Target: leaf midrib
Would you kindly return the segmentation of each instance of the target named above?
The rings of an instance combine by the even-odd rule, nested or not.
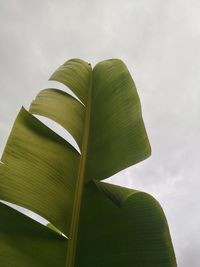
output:
[[[75,262],[75,258],[77,243],[78,228],[79,224],[79,219],[81,204],[83,190],[84,180],[85,169],[88,145],[89,133],[90,123],[91,109],[91,105],[92,83],[92,73],[91,75],[90,83],[88,93],[88,99],[85,107],[86,109],[85,120],[83,132],[83,137],[80,161],[79,166],[76,185],[75,192],[74,203],[72,213],[72,217],[69,236],[67,251],[66,267],[73,267]]]

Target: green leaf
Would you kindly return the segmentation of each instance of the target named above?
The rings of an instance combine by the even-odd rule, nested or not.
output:
[[[76,150],[68,143],[63,139],[22,108],[16,120],[1,160],[5,164],[0,164],[0,199],[8,201],[29,209],[39,214],[54,224],[68,236],[72,211],[78,165],[80,156]]]
[[[135,85],[128,70],[122,61],[115,59],[104,61],[96,65],[93,71],[92,101],[91,106],[90,130],[89,137],[85,179],[89,180],[93,179],[100,180],[104,179],[136,163],[141,161],[150,156],[151,152],[150,146],[142,118],[140,101],[136,89]]]
[[[75,267],[90,267],[120,267],[124,266],[129,267],[135,266],[136,267],[175,267],[176,263],[172,244],[166,219],[162,209],[157,201],[151,196],[145,193],[133,190],[130,195],[130,189],[111,185],[103,184],[104,188],[108,186],[108,189],[114,196],[119,189],[123,195],[128,195],[121,209],[108,198],[103,195],[98,189],[94,183],[90,182],[85,187],[80,218],[80,225],[78,237],[78,243]]]
[[[74,98],[68,94],[60,90],[54,89],[46,89],[41,91],[31,105],[30,110],[31,113],[44,116],[49,118],[55,121],[64,127],[74,138],[78,144],[81,150],[82,143],[83,127],[84,121],[85,107],[78,101]]]
[[[166,221],[162,211],[157,202],[148,195],[137,191],[106,184],[100,181],[150,156],[151,150],[142,117],[141,106],[135,85],[128,70],[122,61],[115,59],[107,60],[99,63],[92,70],[90,65],[82,60],[73,59],[66,62],[54,72],[50,79],[63,83],[73,91],[80,101],[66,93],[56,89],[46,89],[40,92],[30,106],[30,113],[22,108],[15,122],[2,157],[2,162],[0,166],[0,199],[14,203],[29,209],[46,218],[54,228],[68,236],[67,246],[63,242],[62,253],[62,258],[55,266],[59,267],[138,266],[171,267],[176,266],[172,245]],[[74,137],[80,148],[80,154],[66,141],[34,117],[31,113],[47,117],[54,120],[60,124]],[[4,267],[17,266],[13,256],[10,263],[4,260]],[[7,250],[3,250],[0,260],[10,256]],[[31,253],[26,257],[30,259],[30,264],[20,265],[26,267],[32,266]],[[34,249],[34,244],[27,240],[26,246]],[[50,256],[45,250],[46,255],[38,256],[45,258]],[[36,233],[34,238],[40,242],[40,238]],[[11,238],[11,233],[7,231],[7,239]],[[1,240],[0,246],[4,246],[4,239]],[[20,260],[23,261],[23,256],[19,253]],[[56,252],[60,245],[55,245]],[[19,226],[24,224],[21,220]],[[6,228],[2,228],[4,233]],[[46,266],[46,261],[42,267]],[[22,245],[18,246],[22,249]]]
[[[38,266],[45,267],[65,267],[65,252],[67,249],[67,239],[35,221],[15,210],[9,207],[2,203],[0,203],[0,257],[1,267],[34,267]]]
[[[124,188],[120,186],[115,185],[107,183],[99,182],[94,180],[93,182],[96,184],[97,188],[116,204],[118,207],[122,207],[127,199],[132,195],[139,192],[139,191],[128,188]]]
[[[65,127],[73,136],[79,145],[83,142],[79,141],[84,139],[87,144],[87,149],[85,167],[86,168],[84,180],[86,181],[95,179],[100,180],[104,179],[150,156],[151,150],[142,117],[140,102],[135,85],[128,70],[123,62],[117,59],[103,61],[96,65],[92,73],[88,76],[88,64],[82,61],[76,59],[68,61],[55,72],[52,77],[58,81],[68,85],[81,100],[79,92],[82,85],[82,91],[88,94],[84,98],[85,108],[75,100],[71,99],[71,103],[69,106],[69,97],[64,96],[62,102],[58,96],[59,92],[54,90],[42,91],[31,105],[30,112],[51,118]],[[84,137],[84,128],[88,135]],[[85,113],[89,112],[87,120]],[[82,146],[81,151],[85,154]],[[79,127],[77,131],[74,127]],[[59,111],[56,112],[56,106]],[[85,74],[85,79],[82,78]],[[88,87],[86,90],[86,83]]]
[[[50,78],[50,80],[57,81],[64,84],[71,89],[78,98],[85,104],[86,104],[88,98],[88,94],[90,85],[91,75],[92,71],[90,65],[82,60],[78,59],[71,59],[66,62],[56,70]]]

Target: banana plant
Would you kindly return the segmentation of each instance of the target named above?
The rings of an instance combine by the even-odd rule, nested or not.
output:
[[[121,60],[111,59],[100,62],[92,69],[91,65],[81,59],[71,59],[66,62],[55,71],[50,79],[64,84],[73,92],[76,97],[61,90],[50,88],[40,91],[31,104],[29,110],[22,107],[13,126],[1,159],[0,168],[0,199],[29,209],[49,221],[49,225],[43,225],[5,204],[0,201],[0,267],[146,267],[176,267],[176,260],[167,222],[162,209],[157,201],[148,194],[134,189],[126,188],[101,181],[120,171],[145,159],[150,156],[151,150],[142,116],[140,100],[133,80],[126,66]],[[35,115],[44,116],[60,124],[73,136],[80,150],[75,149],[72,145],[41,122]]]

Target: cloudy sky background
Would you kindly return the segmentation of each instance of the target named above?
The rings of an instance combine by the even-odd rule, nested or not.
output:
[[[117,184],[139,189],[152,194],[161,204],[167,216],[179,267],[200,267],[200,210],[199,206],[200,196],[199,166],[200,142],[199,134],[200,130],[200,74],[200,1],[196,0],[122,0],[88,0],[84,1],[76,0],[41,1],[37,0],[0,0],[0,152],[2,152],[16,115],[22,105],[28,108],[31,101],[39,90],[53,85],[47,81],[51,73],[66,60],[75,57],[81,58],[95,65],[98,61],[109,58],[121,58],[127,65],[136,83],[143,107],[143,115],[153,152],[151,158],[116,175],[108,180]]]

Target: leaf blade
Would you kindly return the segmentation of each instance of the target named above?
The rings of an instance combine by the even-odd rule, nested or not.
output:
[[[55,89],[47,89],[43,90],[38,94],[36,98],[31,104],[29,111],[33,114],[35,114],[47,117],[55,121],[65,128],[74,138],[81,149],[82,143],[83,126],[85,113],[85,107],[77,100],[68,94],[60,90]]]
[[[124,63],[119,60],[106,60],[96,65],[93,71],[93,88],[92,95],[91,120],[89,142],[86,169],[86,181],[93,179],[102,180],[114,174],[119,171],[145,159],[150,156],[151,150],[142,117],[140,100],[139,99],[135,85],[129,72]]]
[[[16,120],[6,146],[2,159],[3,164],[0,165],[0,195],[1,199],[11,202],[32,210],[44,217],[67,235],[69,234],[70,218],[72,211],[77,173],[77,168],[80,156],[74,148],[63,139],[43,124],[24,109],[22,109],[19,114]]]
[[[115,204],[97,189],[95,183],[89,182],[85,187],[83,201],[83,206],[81,214],[81,219],[75,267],[82,266],[80,267],[93,266],[98,267],[103,266],[107,267],[116,266],[125,266],[162,267],[176,267],[176,261],[167,223],[163,212],[157,201],[146,193],[133,191],[133,194],[125,202],[122,208],[117,207]]]
[[[91,67],[89,64],[82,60],[78,59],[72,59],[67,61],[56,70],[52,75],[49,80],[57,81],[62,83],[69,87],[82,102],[82,103],[86,104],[88,95],[88,91],[90,86],[91,71]]]
[[[12,266],[19,267],[23,266],[30,267],[40,266],[45,267],[54,267],[56,266],[61,267],[65,267],[65,258],[64,256],[67,245],[67,241],[65,238],[46,227],[15,210],[0,202],[0,212],[1,216],[0,225],[0,257],[1,267],[10,267]],[[48,257],[44,256],[48,254]]]

